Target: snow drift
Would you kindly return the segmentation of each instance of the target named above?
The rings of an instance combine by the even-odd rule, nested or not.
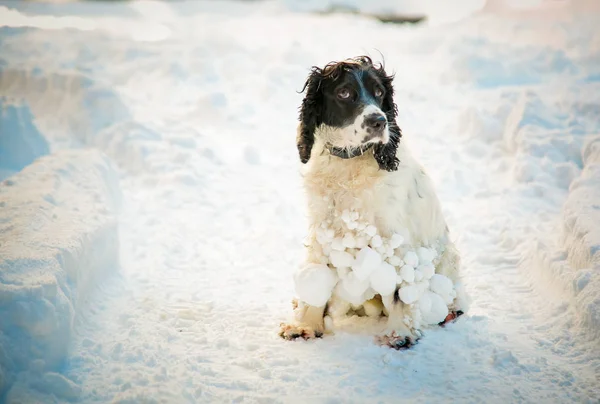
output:
[[[584,167],[579,177],[572,182],[569,191],[569,195],[563,209],[563,228],[564,246],[568,255],[568,260],[574,270],[572,285],[576,303],[581,310],[583,322],[596,336],[600,336],[600,228],[597,224],[600,224],[600,136],[594,136],[587,139],[582,152]]]
[[[0,180],[9,176],[19,171],[38,157],[49,153],[49,147],[46,139],[42,136],[33,122],[32,114],[27,104],[12,103],[5,97],[0,97]]]
[[[118,265],[118,243],[116,214],[120,204],[120,192],[116,173],[109,159],[98,151],[88,150],[63,151],[43,157],[0,184],[0,395],[8,388],[20,372],[32,372],[40,375],[38,380],[53,380],[53,373],[64,359],[77,310],[90,292],[95,281]]]

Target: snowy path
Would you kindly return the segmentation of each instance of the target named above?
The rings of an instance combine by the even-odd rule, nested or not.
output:
[[[583,103],[600,106],[598,82],[587,83],[587,89],[566,86],[581,78],[559,64],[565,55],[540,41],[534,31],[553,32],[554,25],[540,21],[526,24],[496,17],[479,17],[462,26],[434,28],[400,28],[351,17],[314,17],[277,13],[274,5],[231,5],[230,16],[218,11],[195,14],[211,6],[183,4],[175,11],[162,10],[152,32],[171,32],[167,40],[147,43],[125,40],[127,27],[86,33],[93,56],[84,49],[61,57],[118,95],[128,113],[102,112],[127,123],[102,128],[99,135],[71,139],[58,122],[38,116],[38,124],[51,132],[50,143],[57,149],[83,144],[98,147],[116,161],[122,172],[123,207],[120,218],[120,272],[100,285],[79,314],[63,374],[82,388],[80,402],[431,402],[596,402],[600,396],[600,355],[597,342],[578,320],[577,308],[562,289],[546,279],[536,258],[542,242],[552,250],[558,241],[560,213],[571,179],[581,170],[576,161],[582,142],[576,134],[600,131],[597,116],[568,111]],[[471,312],[449,327],[429,331],[413,350],[398,352],[374,346],[371,335],[341,332],[318,341],[284,342],[277,335],[277,325],[288,317],[293,293],[291,274],[301,260],[305,213],[294,142],[298,93],[310,65],[368,52],[375,56],[374,46],[386,55],[386,64],[396,72],[397,100],[405,139],[434,179],[451,228],[462,252],[466,285],[473,299]],[[33,49],[48,61],[48,71],[63,71],[64,65],[49,55],[78,46],[69,32],[33,30],[2,45],[12,52],[14,67],[24,58],[16,49]],[[509,136],[511,121],[529,124],[540,143]],[[554,58],[555,64],[537,66],[550,85],[528,80],[526,67],[537,64],[539,59]],[[524,30],[530,49],[511,48],[502,28],[514,32]],[[588,60],[581,69],[591,69],[600,50],[569,38]],[[563,147],[553,131],[567,127],[573,147]],[[516,53],[504,72],[489,62]],[[331,32],[333,24],[353,24],[352,33]],[[485,39],[466,34],[477,27]],[[123,10],[122,20],[139,21]],[[102,115],[80,118],[100,122]],[[516,110],[524,98],[526,112]],[[57,389],[57,401],[67,401]],[[239,17],[250,10],[253,18]]]

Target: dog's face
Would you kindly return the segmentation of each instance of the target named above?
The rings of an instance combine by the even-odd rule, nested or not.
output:
[[[314,67],[305,85],[306,95],[301,106],[298,146],[301,162],[306,163],[309,159],[315,135],[320,137],[328,147],[346,150],[361,149],[375,144],[373,155],[381,168],[391,172],[397,169],[398,161],[395,155],[401,133],[395,121],[397,110],[393,97],[392,76],[387,75],[382,66],[374,66],[370,58],[364,56],[340,62],[333,62],[322,68]]]
[[[389,129],[386,115],[381,109],[386,90],[381,81],[375,73],[373,68],[356,64],[342,68],[338,77],[329,77],[321,82],[324,98],[322,108],[322,125],[320,129],[320,134],[325,142],[332,146],[340,148],[349,148],[358,147],[370,143],[387,143],[389,139]]]

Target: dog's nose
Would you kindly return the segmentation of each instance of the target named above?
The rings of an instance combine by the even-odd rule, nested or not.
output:
[[[382,131],[385,127],[387,123],[386,117],[385,116],[380,114],[375,113],[369,115],[364,118],[364,123],[367,127],[376,131]]]

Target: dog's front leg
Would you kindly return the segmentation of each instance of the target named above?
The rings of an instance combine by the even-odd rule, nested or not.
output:
[[[295,314],[295,321],[289,323],[282,323],[279,334],[283,339],[292,340],[298,338],[308,339],[319,338],[323,336],[324,330],[324,313],[325,307],[317,307],[308,305],[302,302],[293,302],[297,306],[294,308]]]
[[[388,313],[388,318],[384,335],[376,337],[376,342],[381,345],[390,347],[398,350],[403,349],[407,349],[414,345],[418,339],[414,332],[404,323],[406,305],[396,297],[391,296],[387,296],[381,300]]]
[[[305,339],[319,338],[323,336],[325,327],[324,324],[325,306],[320,307],[312,306],[300,301],[293,300],[295,320],[290,323],[282,323],[279,334],[283,339],[292,340],[301,337]],[[312,232],[307,252],[306,262],[309,263],[313,262],[318,263],[323,255],[322,250],[316,239]]]

